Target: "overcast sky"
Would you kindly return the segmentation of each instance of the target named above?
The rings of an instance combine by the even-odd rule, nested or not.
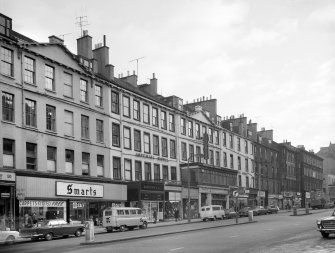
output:
[[[320,147],[329,145],[330,141],[335,143],[335,1],[329,0],[154,0],[97,0],[93,1],[83,0],[35,0],[0,0],[0,12],[13,19],[13,29],[39,42],[47,42],[50,35],[64,36],[65,44],[72,52],[76,54],[76,40],[80,35],[80,27],[76,23],[79,16],[84,16],[88,24],[85,28],[93,38],[93,44],[102,42],[103,35],[107,36],[107,45],[110,49],[110,63],[115,66],[115,76],[136,70],[136,62],[131,60],[144,57],[138,61],[139,83],[147,83],[153,72],[158,80],[158,92],[164,96],[175,95],[181,97],[185,103],[203,96],[216,98],[218,102],[218,114],[223,117],[243,114],[258,124],[258,128],[273,129],[275,142],[290,141],[294,146],[304,145],[307,150],[319,151]]]

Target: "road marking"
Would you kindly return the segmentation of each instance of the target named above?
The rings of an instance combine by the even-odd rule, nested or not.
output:
[[[268,231],[272,231],[274,229],[271,228],[269,228],[264,230]]]
[[[177,248],[169,250],[170,251],[175,251],[185,248],[183,247],[179,247],[181,248]]]
[[[232,235],[234,236],[230,236],[230,238],[235,238],[240,236],[238,235]]]

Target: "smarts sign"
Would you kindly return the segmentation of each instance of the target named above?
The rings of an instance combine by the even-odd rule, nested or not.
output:
[[[103,196],[103,186],[101,185],[82,184],[78,184],[69,182],[63,182],[57,181],[56,184],[56,195],[61,196],[85,197],[102,198]]]

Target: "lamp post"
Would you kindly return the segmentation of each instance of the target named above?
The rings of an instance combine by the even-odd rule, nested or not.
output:
[[[24,200],[25,198],[25,190],[23,188],[20,188],[16,189],[16,196],[19,201],[19,229],[21,224],[22,225],[23,222],[24,224],[24,220],[22,223],[22,207],[20,202]],[[14,219],[15,221],[15,216]]]
[[[190,179],[191,175],[189,165],[189,161],[192,157],[192,156],[188,158],[188,168],[187,166],[188,174],[188,206],[187,204],[188,212],[187,210],[188,214],[187,212],[188,219],[188,223],[192,222],[191,221],[190,212],[190,206],[191,208],[190,201]]]

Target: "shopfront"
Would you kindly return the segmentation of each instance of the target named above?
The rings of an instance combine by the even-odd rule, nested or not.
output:
[[[258,202],[258,206],[266,206],[267,201],[266,198],[266,192],[264,191],[258,191],[257,202]]]
[[[0,171],[0,231],[2,230],[11,229],[15,229],[15,187],[16,177],[15,173],[10,172]]]
[[[275,194],[269,194],[268,197],[268,206],[279,206],[279,195]]]
[[[164,211],[164,220],[169,219],[174,219],[176,211],[177,212],[181,218],[183,217],[182,204],[182,189],[180,186],[166,185],[164,187],[165,194]]]
[[[257,206],[257,202],[258,204],[257,200],[258,190],[256,189],[250,188],[247,190],[248,192],[247,191],[248,195],[248,206],[253,207]]]
[[[39,220],[60,218],[69,221],[79,221],[83,222],[91,217],[97,225],[102,217],[102,211],[107,207],[117,205],[124,205],[126,198],[127,186],[122,184],[88,182],[84,181],[60,180],[52,178],[29,177],[17,176],[17,187],[24,197],[19,200],[19,204],[20,226],[25,226],[27,221],[27,217],[31,216],[34,220],[41,221]]]
[[[190,188],[190,218],[194,219],[195,218],[199,218],[200,207],[199,202],[199,189],[197,188]],[[183,219],[188,219],[188,188],[183,188],[182,191],[182,195],[183,205],[181,217],[183,217]]]
[[[293,192],[283,192],[283,209],[291,209],[294,203],[293,202]]]
[[[142,212],[148,217],[149,221],[154,221],[154,213],[156,212],[158,220],[163,220],[165,195],[164,192],[164,186],[163,182],[139,181],[141,182],[129,182],[128,185],[128,194],[127,192],[128,200],[127,205],[133,207],[137,207],[142,208]]]
[[[229,190],[216,187],[214,188],[213,186],[212,188],[203,186],[201,187],[199,187],[199,197],[201,201],[201,206],[212,205],[222,205],[225,209],[227,201],[229,201],[229,196],[228,198],[229,193]]]

